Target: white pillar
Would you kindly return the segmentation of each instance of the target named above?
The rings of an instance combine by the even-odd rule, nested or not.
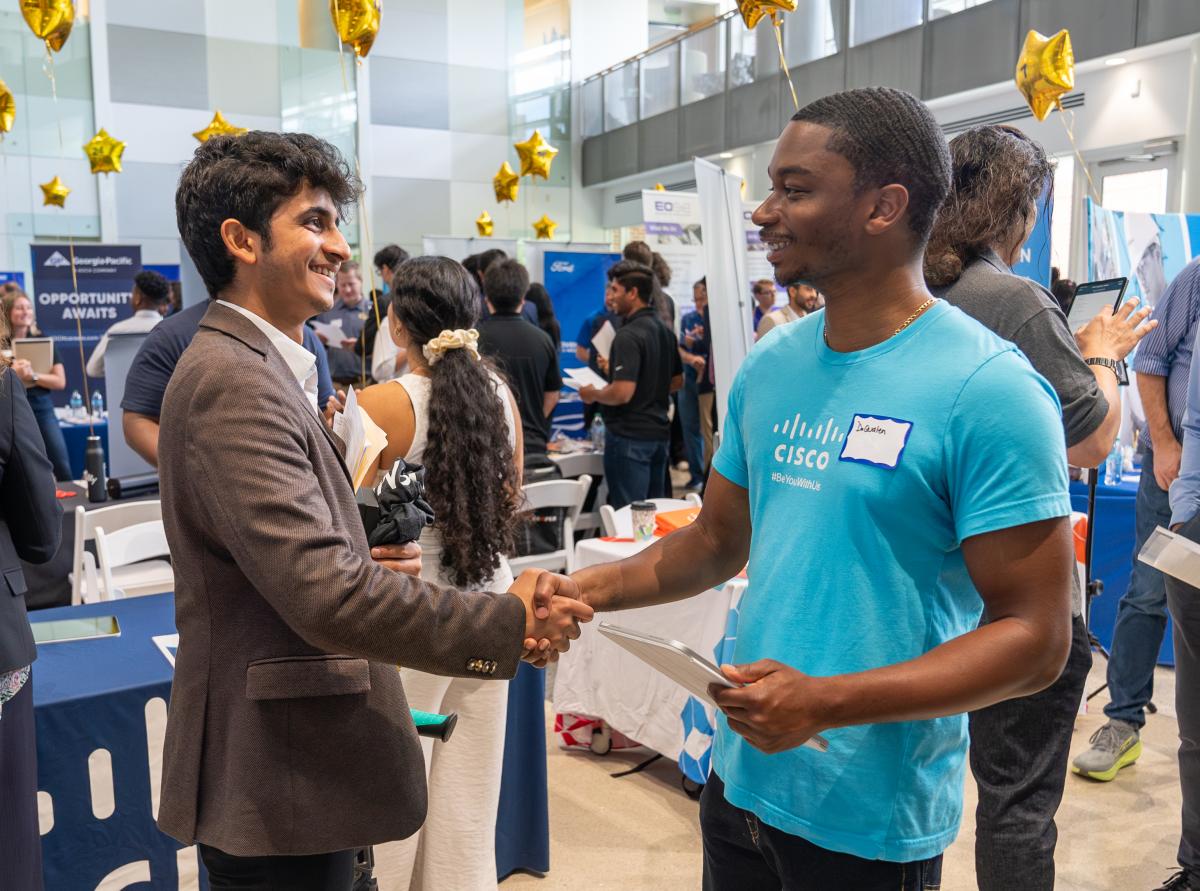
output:
[[[96,129],[105,128],[117,139],[121,138],[119,123],[114,120],[109,79],[109,50],[107,26],[107,0],[92,0],[90,7],[90,20],[91,66],[94,116]],[[112,245],[119,239],[116,189],[115,177],[121,174],[96,174],[98,193],[98,208],[100,220],[100,241]]]
[[[1191,57],[1188,110],[1181,157],[1182,183],[1180,198],[1180,211],[1187,213],[1200,213],[1200,37],[1191,43]]]

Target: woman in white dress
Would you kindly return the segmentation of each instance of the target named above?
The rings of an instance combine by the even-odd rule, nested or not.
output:
[[[479,354],[475,344],[479,300],[474,280],[460,264],[442,257],[420,257],[405,262],[394,275],[388,322],[397,343],[408,350],[409,372],[398,379],[367,388],[359,396],[359,403],[388,435],[388,445],[380,459],[380,470],[388,470],[398,456],[426,468],[427,497],[437,519],[421,536],[423,580],[468,590],[506,591],[514,579],[504,555],[512,549],[514,523],[520,506],[521,428],[515,400],[500,376]],[[429,785],[428,817],[421,831],[410,839],[375,848],[378,876],[400,875],[402,889],[496,889],[495,831],[503,753],[508,683],[478,678],[446,678],[404,668],[400,670],[411,708],[460,716],[453,738],[447,745],[423,739]]]

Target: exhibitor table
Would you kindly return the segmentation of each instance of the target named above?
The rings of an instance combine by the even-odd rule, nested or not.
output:
[[[143,883],[156,890],[206,888],[195,849],[182,847],[156,828],[162,746],[173,670],[155,637],[171,652],[166,636],[175,634],[173,594],[166,594],[34,612],[33,621],[116,615],[121,628],[120,637],[41,645],[33,674],[45,887],[57,891],[90,891],[102,885],[117,888]],[[549,848],[542,673],[525,665],[511,685],[496,846],[499,877],[519,869],[548,872]]]
[[[678,762],[684,776],[703,785],[709,773],[716,711],[596,631],[602,621],[682,642],[718,664],[731,661],[737,626],[737,607],[747,581],[738,577],[688,600],[613,613],[598,613],[593,621],[581,627],[581,636],[560,659],[554,690],[554,712],[602,719],[612,728],[651,749]],[[616,539],[590,539],[579,542],[576,548],[576,569],[629,557],[649,544]]]

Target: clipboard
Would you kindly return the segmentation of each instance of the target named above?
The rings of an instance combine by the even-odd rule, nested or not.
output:
[[[53,359],[54,345],[52,338],[46,337],[16,339],[12,341],[13,355],[15,359],[24,359],[29,361],[34,372],[39,375],[52,373],[54,363]]]
[[[732,688],[737,686],[722,674],[717,667],[686,645],[678,641],[660,638],[617,626],[605,621],[598,625],[599,632],[662,674],[686,689],[692,695],[711,706],[718,707],[707,691],[710,684]],[[821,751],[828,751],[829,742],[820,735],[815,735],[803,745]]]

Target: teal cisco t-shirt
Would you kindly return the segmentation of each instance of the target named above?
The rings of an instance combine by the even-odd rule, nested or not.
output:
[[[734,660],[741,665],[769,657],[816,677],[852,673],[910,660],[976,627],[983,605],[965,567],[960,544],[965,537],[1070,514],[1063,428],[1057,396],[1015,348],[941,300],[898,336],[858,353],[836,353],[823,344],[823,311],[775,330],[754,348],[735,377],[715,470],[748,491],[753,527],[747,591],[741,603]],[[829,849],[873,860],[910,861],[934,857],[949,845],[959,829],[967,738],[965,715],[926,721],[856,726],[828,731],[829,752],[802,748],[765,756],[720,722],[713,765],[732,804],[755,813],[765,823]]]

